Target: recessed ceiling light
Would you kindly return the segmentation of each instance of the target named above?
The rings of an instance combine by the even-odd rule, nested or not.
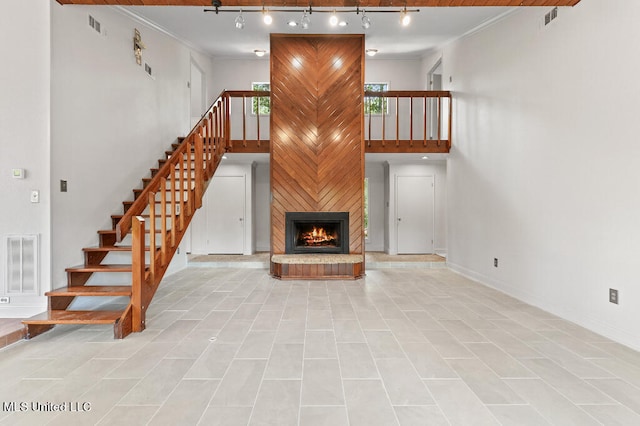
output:
[[[345,21],[341,21],[337,24],[341,27],[345,27],[349,24]]]
[[[259,57],[263,57],[266,53],[266,51],[264,50],[259,49],[255,49],[254,52],[255,55]]]
[[[423,156],[422,159],[424,160],[426,160],[430,157],[426,156]]]
[[[292,20],[291,20],[287,22],[288,26],[293,27],[295,27],[299,24],[296,21]]]
[[[366,52],[367,55],[372,57],[375,56],[378,52],[378,50],[376,49],[367,49]]]
[[[222,159],[227,159],[227,157],[228,156],[224,155],[223,154]]]

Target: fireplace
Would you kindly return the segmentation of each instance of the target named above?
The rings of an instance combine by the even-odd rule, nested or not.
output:
[[[349,254],[349,212],[285,212],[285,254],[317,253]]]

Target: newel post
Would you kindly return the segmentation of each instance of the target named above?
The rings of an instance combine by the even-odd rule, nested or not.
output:
[[[142,332],[145,328],[145,314],[146,308],[144,305],[145,271],[145,221],[143,217],[135,215],[132,219],[132,293],[131,297],[132,313],[132,332]]]

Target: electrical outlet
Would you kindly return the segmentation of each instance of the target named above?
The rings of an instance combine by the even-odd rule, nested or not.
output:
[[[0,297],[0,304],[9,304],[10,302],[10,298],[8,297]]]
[[[611,303],[618,304],[619,302],[619,296],[618,291],[619,290],[610,288],[609,291],[609,302]]]
[[[498,265],[498,258],[494,258],[494,267],[496,267],[497,269]]]
[[[31,192],[30,199],[31,203],[39,203],[39,191],[37,190],[32,190]]]

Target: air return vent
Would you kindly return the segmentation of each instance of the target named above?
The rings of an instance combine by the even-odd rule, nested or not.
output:
[[[7,276],[5,294],[37,294],[38,290],[38,235],[6,236],[6,266]]]
[[[94,30],[100,34],[102,33],[101,28],[101,26],[100,22],[96,20],[93,16],[89,15],[89,26],[94,29]]]
[[[558,7],[555,7],[549,12],[545,14],[545,18],[544,20],[545,26],[550,24],[553,20],[557,18],[558,14]]]

